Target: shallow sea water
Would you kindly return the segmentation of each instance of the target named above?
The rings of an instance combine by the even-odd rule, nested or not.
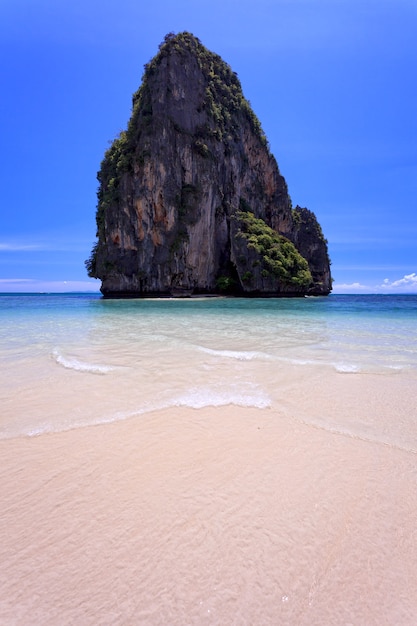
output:
[[[104,300],[96,294],[0,295],[0,453],[2,462],[0,537],[0,623],[9,626],[79,624],[210,625],[414,625],[417,612],[417,296],[340,296],[277,300],[210,298],[179,300]]]
[[[0,295],[0,349],[2,414],[0,424],[0,437],[32,435],[69,429],[74,427],[123,419],[165,408],[181,406],[195,408],[232,405],[264,409],[285,408],[306,422],[319,419],[325,425],[326,413],[317,414],[299,401],[304,387],[307,395],[316,377],[318,383],[331,377],[378,375],[405,385],[417,378],[417,296],[332,296],[328,298],[268,299],[207,298],[144,300],[104,300],[98,294],[18,295]],[[417,447],[414,417],[410,415],[410,424],[404,426],[411,445]],[[335,427],[329,414],[329,428]]]

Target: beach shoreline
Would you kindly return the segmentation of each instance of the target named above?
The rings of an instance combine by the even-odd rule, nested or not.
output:
[[[0,623],[5,626],[118,625],[249,624],[303,626],[330,624],[414,625],[417,612],[416,569],[417,453],[417,353],[415,349],[415,297],[340,297],[278,301],[214,299],[199,301],[110,301],[81,296],[4,297],[1,301],[0,356],[2,361],[0,447],[2,477],[0,484]]]

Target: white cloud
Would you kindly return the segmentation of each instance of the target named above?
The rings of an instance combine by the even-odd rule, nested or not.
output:
[[[371,285],[365,285],[358,282],[350,283],[334,283],[333,288],[333,293],[337,294],[360,293],[393,293],[417,293],[417,273],[413,272],[397,280],[392,281],[386,277],[381,284]]]
[[[332,292],[336,294],[346,294],[350,293],[354,294],[363,293],[374,293],[375,289],[367,285],[363,285],[358,282],[352,283],[334,283]]]
[[[20,241],[4,241],[0,242],[0,251],[5,253],[10,252],[57,252],[61,253],[66,252],[83,252],[88,253],[93,244],[91,239],[81,239],[77,238],[67,239],[57,235],[51,234],[51,235],[42,239],[37,242],[29,241],[30,242]]]
[[[414,271],[413,273],[406,275],[402,278],[393,282],[391,282],[387,279],[384,280],[384,286],[387,286],[388,288],[405,287],[411,287],[417,291],[417,275]]]
[[[34,279],[20,278],[8,278],[6,279],[0,279],[0,291],[11,293],[24,292],[45,293],[83,292],[90,291],[99,291],[100,282],[95,280],[87,281],[43,281]]]
[[[3,278],[5,279],[0,279],[0,286],[5,285],[12,284],[16,284],[29,283],[33,282],[32,279],[20,278]]]
[[[42,250],[41,246],[38,244],[31,244],[9,243],[0,243],[0,251],[12,252],[31,251]]]

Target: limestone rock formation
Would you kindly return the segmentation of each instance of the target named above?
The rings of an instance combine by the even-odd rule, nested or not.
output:
[[[141,87],[133,96],[133,111],[126,131],[121,133],[106,153],[98,175],[97,242],[86,265],[89,275],[102,280],[102,293],[106,296],[138,296],[226,293],[255,296],[303,295],[309,293],[326,295],[332,290],[327,244],[314,214],[305,209],[292,209],[286,183],[269,148],[259,122],[243,95],[238,77],[219,56],[209,51],[193,35],[186,33],[167,35],[156,56],[146,65]]]

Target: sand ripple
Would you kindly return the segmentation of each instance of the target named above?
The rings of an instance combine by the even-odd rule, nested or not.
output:
[[[112,624],[263,624],[313,625],[332,624],[415,624],[417,593],[414,583],[417,552],[415,518],[417,495],[414,456],[394,449],[333,434],[285,418],[276,412],[234,407],[197,410],[177,408],[123,422],[24,439],[0,442],[3,470],[0,557],[0,622],[5,625]]]

